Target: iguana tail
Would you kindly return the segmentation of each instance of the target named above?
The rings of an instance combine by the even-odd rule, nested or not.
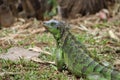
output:
[[[95,73],[93,72],[101,74],[106,78],[109,80],[120,80],[120,72],[117,71],[112,69],[108,68],[107,67],[100,64],[93,60],[87,65],[89,66],[84,67],[82,70],[83,73],[87,74],[92,72]],[[92,71],[91,72],[91,70],[92,70]]]
[[[103,76],[109,80],[120,80],[120,73],[118,71],[111,69],[108,68],[104,66],[104,67],[101,65],[99,65],[98,69],[96,65],[95,71],[96,69],[96,71],[100,69],[102,70],[98,71],[102,74],[103,74]]]

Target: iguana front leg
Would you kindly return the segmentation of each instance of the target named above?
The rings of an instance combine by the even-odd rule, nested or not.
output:
[[[56,49],[55,52],[55,62],[57,67],[59,71],[62,71],[65,67],[64,59],[63,52],[61,49]]]

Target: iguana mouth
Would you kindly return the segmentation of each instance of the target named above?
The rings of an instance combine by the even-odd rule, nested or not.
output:
[[[48,27],[47,22],[48,21],[44,21],[43,23],[43,27],[44,26],[47,31],[49,26]]]

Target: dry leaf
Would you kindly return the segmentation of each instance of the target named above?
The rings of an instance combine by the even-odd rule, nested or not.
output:
[[[117,58],[114,62],[114,66],[115,66],[117,70],[120,70],[120,60],[118,59]]]
[[[109,34],[111,38],[119,42],[120,40],[114,33],[112,30],[109,30]]]

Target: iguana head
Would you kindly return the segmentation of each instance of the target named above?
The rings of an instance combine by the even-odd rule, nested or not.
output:
[[[45,21],[44,24],[45,27],[49,32],[53,34],[53,35],[56,39],[60,39],[60,38],[64,32],[66,28],[65,29],[65,24],[66,23],[55,20],[48,20],[50,21]]]

